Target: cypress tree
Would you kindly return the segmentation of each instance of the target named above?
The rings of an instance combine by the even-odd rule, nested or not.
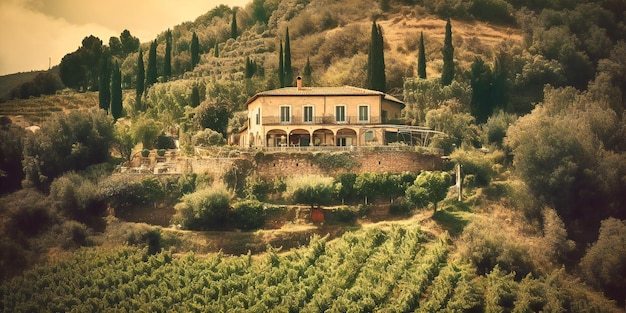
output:
[[[200,60],[199,41],[197,34],[194,32],[192,33],[191,48],[190,46],[191,52],[191,57],[192,69],[196,67]]]
[[[122,113],[122,95],[121,76],[121,72],[117,61],[113,67],[111,82],[111,114],[115,120],[121,117]]]
[[[312,80],[312,68],[311,66],[309,57],[307,57],[307,62],[304,68],[303,73],[303,83],[307,86],[311,86]]]
[[[111,77],[111,61],[109,53],[104,53],[100,60],[99,77],[99,107],[104,110],[108,112],[110,107],[111,97],[110,89]]]
[[[248,57],[246,57],[245,74],[245,78],[252,78],[252,77],[254,74],[254,64],[252,60]]]
[[[136,79],[136,109],[140,109],[142,107],[141,104],[141,100],[145,87],[145,72],[143,58],[142,50],[140,48],[139,50],[138,58],[137,62]]]
[[[426,69],[426,61],[425,52],[424,39],[423,32],[421,32],[418,55],[418,62],[417,67],[418,73],[418,77],[422,79],[426,79],[427,78]]]
[[[278,74],[279,84],[281,88],[285,87],[285,80],[284,61],[283,50],[282,41],[280,41],[279,58],[278,70]]]
[[[452,44],[452,35],[450,19],[448,17],[446,25],[446,29],[444,41],[444,45],[442,49],[443,61],[443,67],[441,77],[442,85],[446,86],[451,84],[454,78],[455,73],[454,66],[454,48]]]
[[[192,90],[192,92],[190,101],[191,103],[191,107],[194,108],[200,105],[200,94],[198,86],[195,83],[192,89]]]
[[[148,61],[148,64],[146,74],[146,86],[148,87],[156,83],[157,81],[157,52],[156,54],[157,43],[155,39],[150,46]]]
[[[284,85],[287,86],[292,86],[294,80],[293,73],[291,58],[290,45],[289,30],[287,26],[286,32],[284,56],[284,69],[285,73],[284,80]]]
[[[168,81],[171,76],[171,61],[172,39],[172,34],[170,29],[168,29],[165,35],[166,43],[166,48],[164,57],[163,76],[164,81]]]
[[[236,15],[237,11],[235,8],[233,11],[231,26],[231,38],[236,39],[238,35],[237,24]]]
[[[384,42],[382,32],[382,28],[373,21],[371,35],[371,42],[369,48],[367,74],[367,87],[370,89],[384,92],[386,89],[386,79],[384,57]]]
[[[470,106],[471,106],[471,112],[478,123],[482,123],[486,122],[488,117],[493,112],[493,106],[491,94],[492,94],[493,76],[490,66],[483,61],[479,56],[477,56],[471,66],[470,75],[470,83],[472,90],[472,94]]]
[[[217,58],[219,57],[218,43],[216,40],[214,47],[214,57]]]
[[[492,103],[494,104],[494,108],[506,108],[508,103],[508,88],[509,88],[507,76],[508,76],[503,54],[499,53],[496,57],[493,69],[493,73],[492,98]]]

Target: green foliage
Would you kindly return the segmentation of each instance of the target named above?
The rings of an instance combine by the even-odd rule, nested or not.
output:
[[[98,83],[100,60],[102,56],[103,50],[102,40],[97,37],[91,35],[82,39],[82,45],[76,51],[67,54],[63,57],[59,66],[59,71],[62,82],[66,86],[70,88],[86,90],[98,90]]]
[[[122,117],[122,113],[123,108],[122,103],[122,91],[121,72],[117,61],[113,66],[112,72],[111,83],[111,103],[110,108],[113,119],[116,120]]]
[[[190,47],[191,53],[191,65],[192,69],[196,67],[198,64],[200,60],[200,51],[199,40],[197,35],[195,31],[192,34],[191,45],[191,49]]]
[[[454,61],[454,48],[452,42],[452,33],[450,19],[449,17],[446,24],[446,29],[443,48],[442,49],[443,63],[443,67],[441,77],[441,82],[443,86],[447,86],[451,84],[454,79],[455,74]]]
[[[157,64],[157,54],[156,50],[158,45],[156,39],[150,44],[148,59],[148,63],[146,71],[146,85],[148,88],[153,85],[158,81]]]
[[[136,105],[135,110],[139,111],[146,109],[141,104],[141,99],[144,93],[145,89],[145,73],[143,57],[143,53],[140,48],[137,59],[136,78],[136,84],[135,88],[136,94]]]
[[[117,123],[115,125],[115,140],[113,146],[125,161],[130,161],[132,154],[134,148],[137,142],[133,136],[132,131],[130,126]]]
[[[211,129],[207,128],[202,131],[198,132],[192,136],[192,144],[195,146],[207,147],[212,146],[218,146],[225,145],[226,141],[222,134]]]
[[[326,177],[315,175],[299,175],[297,176],[292,176],[287,178],[286,183],[286,197],[291,199],[296,203],[307,204],[312,206],[321,205],[327,205],[331,203],[334,191],[333,178],[331,177]]]
[[[132,124],[132,129],[133,137],[135,142],[141,142],[144,149],[152,149],[156,140],[158,136],[161,132],[161,128],[160,128],[158,123],[152,119],[141,117]]]
[[[205,230],[222,226],[228,219],[230,208],[229,200],[230,196],[226,189],[222,187],[211,187],[213,188],[202,189],[190,194],[184,195],[181,199],[182,202],[178,203],[174,208],[176,212],[172,218],[172,223],[176,225],[181,225],[182,229],[201,230]]]
[[[238,159],[234,161],[233,165],[224,172],[222,179],[225,183],[228,189],[233,191],[237,196],[241,197],[245,196],[246,186],[246,178],[251,175],[252,175],[254,167],[252,163],[248,160],[244,159]]]
[[[316,165],[321,169],[328,172],[334,170],[340,169],[344,169],[348,171],[356,167],[360,166],[359,162],[355,160],[353,156],[349,153],[339,153],[319,152],[312,155],[311,162]]]
[[[421,79],[425,79],[427,78],[426,67],[426,59],[425,52],[424,39],[423,32],[421,32],[418,53],[417,68],[418,66],[418,77]]]
[[[47,187],[53,179],[68,171],[84,169],[90,165],[105,162],[111,157],[109,151],[114,139],[114,130],[112,120],[106,116],[104,112],[100,110],[81,111],[75,110],[68,114],[62,113],[56,114],[41,125],[41,131],[27,138],[24,144],[24,158],[22,162],[25,175],[25,184],[43,189]]]
[[[513,151],[515,169],[533,193],[537,197],[549,204],[553,204],[559,215],[567,221],[580,218],[598,221],[609,216],[609,207],[621,203],[621,190],[625,187],[618,177],[622,177],[626,171],[623,154],[616,153],[616,144],[624,140],[613,140],[616,133],[621,134],[625,128],[623,119],[617,118],[616,112],[610,107],[613,100],[608,99],[603,92],[595,92],[581,93],[572,88],[556,89],[546,88],[544,102],[535,108],[532,113],[521,118],[508,129],[506,144]],[[594,203],[592,211],[585,203]]]
[[[469,13],[477,19],[484,21],[497,23],[504,24],[514,24],[515,20],[513,14],[513,9],[511,5],[504,0],[473,0],[469,9]]]
[[[507,273],[513,273],[517,280],[520,280],[528,274],[535,271],[534,265],[531,259],[527,248],[522,245],[513,235],[502,231],[501,223],[496,223],[481,219],[476,219],[466,227],[463,232],[459,249],[462,257],[470,260],[477,269],[479,274],[485,274],[489,273],[497,267]]]
[[[170,29],[168,29],[165,34],[166,45],[163,63],[163,75],[164,81],[168,81],[172,74],[171,63],[172,41],[172,33]]]
[[[294,81],[292,64],[290,39],[289,34],[289,30],[287,27],[285,36],[284,59],[283,58],[284,65],[283,67],[284,73],[283,83],[285,87],[292,86]]]
[[[155,177],[150,176],[146,177],[141,177],[130,175],[112,175],[100,181],[97,186],[99,196],[108,203],[108,206],[118,210],[127,210],[135,206],[150,203],[165,197],[167,191],[163,186],[164,184]]]
[[[10,91],[9,99],[28,99],[31,97],[38,97],[42,95],[51,95],[62,89],[64,87],[60,80],[59,75],[48,72],[38,73],[32,81],[27,81],[12,89]]]
[[[237,9],[233,10],[232,17],[231,26],[230,37],[233,39],[237,39],[238,35],[237,18]]]
[[[401,196],[404,195],[406,189],[412,184],[415,179],[415,174],[409,173],[407,172],[399,174],[386,173],[373,173],[365,172],[360,174],[355,178],[352,190],[355,190],[358,195],[370,200],[377,197],[392,200]]]
[[[455,147],[470,146],[477,146],[479,142],[479,128],[475,125],[475,121],[474,117],[467,113],[455,112],[454,108],[458,106],[458,103],[452,102],[435,109],[428,111],[425,118],[426,122],[426,126],[446,134],[446,136],[442,136],[434,137],[431,143],[432,147],[443,149],[445,154],[453,151]]]
[[[56,209],[69,218],[83,221],[90,217],[103,213],[105,208],[100,198],[96,184],[88,180],[73,172],[68,172],[53,181],[50,187],[50,197],[53,202]]]
[[[265,222],[266,214],[267,216],[264,206],[265,206],[262,202],[255,200],[246,200],[237,202],[233,205],[232,212],[231,220],[234,227],[246,230],[250,230],[259,228],[263,226]]]
[[[389,213],[393,215],[400,216],[410,216],[413,211],[413,206],[408,201],[400,200],[402,201],[397,201],[393,203],[389,206]]]
[[[368,56],[367,75],[367,89],[376,90],[386,92],[386,76],[385,71],[384,48],[384,42],[382,28],[373,20]]]
[[[358,216],[358,212],[351,209],[343,206],[338,208],[331,211],[330,214],[326,214],[325,222],[331,224],[335,224],[352,225],[356,223]]]
[[[517,120],[517,116],[513,114],[506,113],[500,110],[495,113],[488,118],[485,124],[481,125],[483,137],[483,143],[488,144],[492,144],[498,148],[502,148],[504,139],[506,136],[506,132],[509,126],[513,124]]]
[[[354,185],[358,174],[352,173],[342,173],[335,177],[336,198],[337,197],[342,203],[347,202],[351,202],[357,200],[356,196],[357,192],[354,188]]]
[[[171,136],[166,135],[163,131],[159,136],[157,136],[155,144],[155,148],[160,150],[163,149],[176,149],[175,139]]]
[[[495,153],[487,155],[480,151],[474,149],[470,150],[456,149],[450,156],[451,160],[456,164],[461,164],[462,168],[462,175],[466,176],[469,175],[473,175],[476,186],[487,186],[497,173],[494,168],[497,160],[501,154],[499,153]]]
[[[21,186],[21,182],[24,177],[24,174],[22,164],[22,155],[25,138],[27,135],[26,131],[20,127],[12,124],[11,120],[7,117],[0,117],[0,194],[2,194],[16,190]]]
[[[108,112],[110,108],[111,102],[111,83],[112,65],[110,53],[105,52],[100,61],[99,68],[99,94],[98,92],[99,106],[100,108]]]
[[[599,233],[598,239],[587,251],[585,255],[581,260],[580,265],[583,276],[587,282],[600,289],[611,298],[624,303],[626,292],[626,244],[626,222],[613,218],[602,221]]]
[[[233,117],[232,111],[226,106],[222,104],[214,104],[207,102],[203,102],[196,110],[194,121],[197,128],[204,129],[211,129],[222,134],[222,136],[227,136],[227,131],[229,118]]]
[[[435,213],[437,210],[437,204],[446,197],[449,188],[451,184],[450,180],[451,180],[450,176],[444,172],[434,172],[424,171],[417,176],[413,185],[407,188],[405,192],[406,199],[414,205],[421,208],[426,206],[430,203],[433,203]]]
[[[449,86],[442,86],[438,80],[415,79],[409,78],[404,81],[403,94],[406,105],[404,112],[404,117],[410,120],[413,125],[424,125],[426,122],[426,115],[430,110],[437,109],[446,104],[455,104],[454,113],[461,113],[463,107],[469,107],[471,96],[471,88],[454,80]]]

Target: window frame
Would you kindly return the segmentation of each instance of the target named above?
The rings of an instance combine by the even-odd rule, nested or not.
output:
[[[279,119],[281,124],[289,124],[292,122],[291,109],[291,105],[281,105],[279,109]],[[286,115],[284,114],[285,112],[284,113],[285,108],[287,110]]]
[[[347,123],[346,117],[347,105],[343,104],[339,105],[336,105],[335,108],[335,119],[336,123]],[[342,119],[337,118],[339,117],[339,108],[342,108]]]
[[[358,110],[357,115],[358,113],[357,119],[359,123],[369,123],[370,121],[370,105],[368,104],[361,104],[359,105],[358,106]],[[365,108],[366,112],[365,113],[365,119],[361,118],[363,117],[361,113],[362,108]]]
[[[308,104],[303,106],[303,110],[302,119],[303,123],[314,123],[315,117],[315,107],[312,105],[308,105]],[[310,116],[307,116],[307,110],[310,109]],[[311,119],[307,120],[307,118],[308,117]]]

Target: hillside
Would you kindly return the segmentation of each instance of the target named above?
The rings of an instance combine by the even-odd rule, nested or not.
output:
[[[151,62],[157,70],[155,81],[136,97],[138,52],[135,48],[111,56],[121,67],[123,118],[116,121],[99,107],[99,92],[64,89],[53,95],[0,103],[0,254],[0,307],[15,311],[62,310],[107,311],[234,311],[535,312],[623,312],[626,299],[626,230],[626,43],[626,6],[615,1],[445,0],[381,0],[374,5],[368,0],[258,0],[243,8],[218,7],[191,21],[172,26],[171,77],[163,76],[167,31],[158,35],[152,58],[149,43],[139,45],[146,71]],[[275,152],[227,147],[225,138],[245,127],[248,117],[243,110],[247,99],[259,91],[279,88],[279,44],[284,46],[288,27],[294,76],[303,74],[308,59],[313,69],[306,85],[366,87],[368,52],[373,19],[381,27],[384,39],[387,91],[406,103],[399,124],[426,126],[446,135],[433,138],[430,147],[443,152],[443,164],[437,171],[365,173],[350,172],[354,152],[304,152],[309,163],[328,169],[319,175],[262,176],[253,170],[256,161],[278,159]],[[454,76],[450,84],[441,84],[446,17],[450,17]],[[174,162],[187,166],[183,173],[148,173],[148,164]],[[424,32],[427,79],[416,77],[420,32]],[[94,90],[96,74],[77,77],[76,90]],[[191,170],[191,160],[221,166],[219,174]],[[398,142],[380,155],[406,149],[418,154],[424,151]],[[192,67],[193,33],[199,38],[199,63]],[[41,126],[41,131],[31,135],[22,128],[33,123]],[[458,167],[463,184],[460,201],[456,176]],[[290,151],[279,157],[294,160],[302,156]],[[313,212],[324,214],[324,222],[313,222]],[[231,20],[235,13],[238,27],[233,34]]]

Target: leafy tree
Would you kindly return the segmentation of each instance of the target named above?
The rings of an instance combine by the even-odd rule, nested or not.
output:
[[[252,16],[254,20],[262,23],[267,24],[269,20],[270,16],[267,11],[265,7],[266,0],[253,0],[251,5],[252,7]]]
[[[140,48],[140,42],[139,38],[132,36],[129,30],[126,29],[121,33],[120,38],[120,42],[122,46],[122,50],[124,53],[124,55],[128,55],[136,51]]]
[[[109,38],[109,42],[108,43],[111,56],[122,58],[125,57],[122,44],[119,38],[113,36]]]
[[[196,114],[194,118],[196,126],[199,128],[204,129],[208,128],[216,131],[220,133],[225,137],[227,136],[228,121],[232,116],[232,112],[224,104],[214,103],[209,102],[205,101],[200,106],[196,108]]]
[[[192,34],[191,45],[191,49],[190,47],[191,53],[191,59],[192,69],[196,67],[200,60],[200,49],[199,40],[197,35],[194,31]]]
[[[453,80],[455,75],[454,62],[454,48],[452,42],[452,31],[450,19],[448,17],[446,25],[446,29],[444,41],[444,45],[442,49],[443,61],[443,67],[442,72],[441,81],[444,86],[450,85]]]
[[[77,51],[75,52],[66,54],[62,59],[59,66],[60,77],[64,85],[70,88],[79,89],[84,86],[86,72],[82,64],[82,59]]]
[[[137,142],[134,137],[130,126],[118,123],[115,123],[115,140],[113,146],[119,153],[123,159],[127,161],[131,161],[132,152]]]
[[[164,81],[168,81],[172,74],[171,63],[172,38],[172,33],[170,29],[168,29],[165,34],[166,44],[164,59],[163,71],[163,75]]]
[[[148,59],[148,63],[146,73],[146,86],[149,87],[156,83],[158,78],[157,67],[157,42],[155,39],[150,46]]]
[[[111,114],[115,121],[122,116],[122,100],[121,71],[117,62],[116,62],[113,68],[111,83]]]
[[[279,58],[278,70],[278,74],[279,84],[281,88],[285,87],[285,78],[284,59],[283,48],[282,41],[280,41]]]
[[[54,114],[41,125],[41,131],[29,137],[24,144],[24,158],[22,163],[24,169],[26,186],[32,186],[45,190],[52,180],[67,171],[76,171],[84,169],[90,165],[104,162],[108,160],[110,155],[109,151],[113,141],[113,123],[102,110],[90,111],[75,110],[67,114],[63,113]]]
[[[153,146],[157,137],[161,132],[161,128],[153,119],[142,117],[135,121],[132,126],[133,130],[133,137],[136,142],[141,142],[144,149],[152,149]]]
[[[237,16],[237,12],[236,8],[233,12],[231,24],[230,38],[235,39],[238,37]]]
[[[616,300],[623,304],[626,298],[626,222],[613,218],[602,221],[597,241],[588,249],[585,255],[581,260],[580,265],[583,276],[587,282],[600,289],[611,298]]]
[[[145,84],[145,74],[143,58],[142,50],[140,48],[137,61],[136,76],[136,109],[140,109],[143,108],[141,101],[144,91],[145,87],[144,82]]]
[[[426,79],[427,78],[426,69],[426,61],[425,52],[424,39],[423,32],[421,32],[418,53],[418,60],[417,64],[418,70],[418,77],[422,79]]]
[[[433,204],[435,213],[437,210],[437,204],[446,197],[450,184],[450,176],[445,172],[434,171],[436,172],[425,171],[419,174],[415,180],[413,185],[407,188],[405,194],[407,199],[413,204],[418,207],[424,207],[431,203]]]
[[[110,54],[106,53],[104,54],[100,62],[100,67],[99,90],[99,107],[104,110],[108,112],[110,108],[111,102],[111,71],[112,73]]]
[[[384,43],[382,29],[374,20],[372,23],[371,40],[368,56],[367,79],[367,88],[370,89],[385,92],[386,90],[386,80],[384,54]]]
[[[13,191],[20,188],[20,184],[24,176],[22,165],[22,156],[23,144],[27,135],[26,131],[22,128],[12,124],[11,119],[3,115],[0,119],[0,194]]]
[[[97,90],[98,86],[98,78],[100,62],[104,49],[102,41],[97,37],[91,35],[84,38],[81,46],[78,51],[82,60],[82,64],[85,70],[85,85],[86,89]]]
[[[287,26],[285,38],[284,59],[284,85],[287,87],[292,86],[294,79],[293,75],[293,71],[291,59],[291,50],[290,45],[289,30]]]

